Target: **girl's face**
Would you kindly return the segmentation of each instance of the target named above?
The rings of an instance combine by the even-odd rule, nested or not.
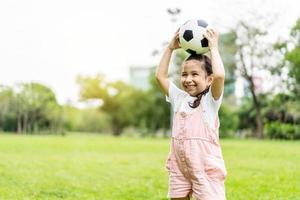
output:
[[[203,70],[201,62],[196,60],[189,60],[184,62],[182,66],[181,81],[182,87],[186,92],[192,96],[196,96],[197,95],[204,90],[211,84],[213,79],[211,75],[207,77],[207,74],[205,70]]]

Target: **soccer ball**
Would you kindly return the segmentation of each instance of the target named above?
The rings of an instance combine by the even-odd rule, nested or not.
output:
[[[209,51],[208,45],[208,41],[203,35],[205,29],[208,25],[206,21],[199,19],[191,19],[186,22],[180,27],[179,34],[179,38],[180,46],[189,53],[192,54],[203,54]]]

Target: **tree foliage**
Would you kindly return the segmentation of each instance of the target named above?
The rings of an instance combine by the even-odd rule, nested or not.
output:
[[[62,107],[58,105],[54,92],[49,88],[39,83],[20,83],[13,88],[7,87],[2,86],[0,93],[0,117],[1,115],[0,124],[2,130],[7,131],[15,131],[19,133],[32,133],[44,131],[48,131],[56,133],[58,132],[63,133],[63,128]]]
[[[289,72],[288,74],[292,79],[291,87],[290,87],[297,100],[300,96],[300,18],[299,18],[294,26],[291,31],[290,34],[291,37],[289,41],[292,47],[292,49],[288,49],[286,53],[285,58],[289,63]]]

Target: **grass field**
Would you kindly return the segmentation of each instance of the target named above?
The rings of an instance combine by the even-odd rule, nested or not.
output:
[[[51,199],[73,199],[130,200],[146,199],[157,200],[166,199],[167,187],[167,173],[164,167],[168,150],[169,139],[159,139],[115,138],[108,136],[78,134],[65,136],[23,136],[4,134],[0,134],[0,200]],[[226,183],[227,196],[228,200],[265,200],[282,199],[300,200],[300,142],[275,141],[237,140],[223,140],[222,144],[224,157],[228,172]]]

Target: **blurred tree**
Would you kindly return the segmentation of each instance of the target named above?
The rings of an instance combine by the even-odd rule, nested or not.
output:
[[[4,131],[7,130],[12,131],[16,131],[15,126],[16,120],[16,113],[12,112],[13,105],[14,92],[12,88],[7,86],[0,86],[0,130]]]
[[[236,39],[236,43],[238,50],[236,55],[237,63],[237,69],[240,75],[247,81],[248,85],[248,89],[250,92],[254,106],[255,112],[255,118],[256,126],[253,132],[255,136],[259,138],[263,138],[263,120],[261,112],[261,105],[254,79],[256,75],[255,73],[280,71],[281,67],[278,60],[275,59],[279,57],[275,56],[277,52],[274,48],[272,43],[267,41],[268,30],[267,27],[270,27],[272,23],[269,23],[264,20],[258,17],[254,20],[257,22],[263,22],[267,24],[263,25],[256,23],[258,24],[251,24],[251,22],[245,21],[239,21],[235,29]]]
[[[125,127],[133,125],[138,126],[144,126],[143,123],[145,123],[145,114],[147,109],[149,98],[146,91],[140,90],[121,81],[111,82],[106,81],[103,75],[97,75],[93,77],[85,77],[79,76],[77,80],[80,87],[80,92],[81,100],[98,99],[104,103],[100,107],[100,109],[109,115],[112,130],[114,135],[119,136]]]
[[[15,86],[11,88],[12,87],[1,86],[0,91],[0,128],[4,131],[15,131],[18,133],[37,133],[40,131],[47,131],[51,133],[63,133],[63,125],[62,108],[57,103],[55,95],[51,89],[41,84],[37,83],[20,83]]]
[[[63,106],[64,112],[64,125],[66,130],[71,131],[89,132],[98,133],[110,132],[110,128],[111,126],[109,120],[109,115],[98,109],[93,107],[89,108],[80,109],[69,104]]]
[[[224,95],[225,98],[234,96],[236,77],[235,73],[236,67],[236,63],[235,56],[237,52],[238,48],[235,41],[236,41],[236,35],[233,31],[229,31],[229,32],[221,34],[220,37],[219,46],[220,54],[222,58],[224,64],[226,76],[225,82]]]
[[[292,82],[290,84],[290,91],[292,91],[294,96],[296,100],[298,100],[300,96],[300,17],[296,22],[290,33],[290,39],[288,42],[292,48],[287,50],[287,46],[285,46],[286,50],[285,59],[290,62],[289,63],[288,68],[289,66],[289,71],[288,75],[292,78]]]
[[[17,86],[17,91],[15,94],[14,103],[15,101],[15,109],[17,121],[17,132],[20,133],[24,132],[27,133],[38,132],[42,129],[47,129],[54,132],[62,132],[62,123],[63,125],[62,116],[62,109],[58,104],[54,93],[51,89],[41,84],[37,83],[22,83]]]
[[[238,115],[237,110],[235,106],[224,102],[221,106],[219,111],[220,125],[219,136],[222,137],[229,137],[235,135],[237,130],[240,123],[240,119]]]
[[[151,87],[148,92],[148,97],[150,98],[149,107],[147,113],[147,125],[148,129],[152,132],[156,132],[160,129],[162,129],[165,138],[167,135],[167,131],[170,130],[170,107],[166,102],[166,98],[161,91],[161,89],[159,86],[155,77],[155,71],[154,69],[149,79]]]

